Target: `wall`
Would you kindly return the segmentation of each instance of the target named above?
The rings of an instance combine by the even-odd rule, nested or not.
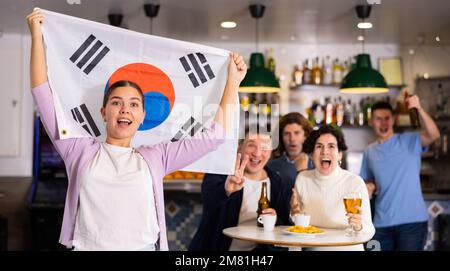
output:
[[[2,98],[0,110],[0,119],[3,126],[0,130],[2,134],[3,146],[7,147],[14,146],[7,149],[3,148],[3,155],[0,155],[0,176],[32,176],[33,136],[33,122],[34,106],[30,92],[29,81],[29,57],[30,45],[29,36],[15,33],[4,33],[0,38],[0,49],[1,55],[0,76],[3,86],[0,90],[0,94]],[[16,106],[12,109],[11,104],[14,99],[18,100]],[[4,155],[6,150],[10,154]],[[10,150],[14,150],[13,154]]]

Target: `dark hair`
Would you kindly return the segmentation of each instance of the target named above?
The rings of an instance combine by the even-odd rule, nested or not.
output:
[[[132,87],[136,89],[139,93],[141,97],[142,100],[143,110],[145,110],[145,104],[144,95],[142,89],[135,83],[131,81],[125,80],[121,80],[112,84],[107,90],[104,95],[103,102],[103,107],[106,107],[106,105],[112,92],[117,88],[120,87]]]
[[[375,110],[386,109],[390,111],[394,116],[395,112],[392,107],[390,103],[383,101],[377,101],[379,102],[375,102],[372,106],[371,109],[372,115]]]
[[[309,136],[305,141],[303,144],[303,151],[308,154],[309,154],[313,153],[316,142],[318,138],[322,135],[326,134],[330,134],[334,136],[336,138],[338,146],[338,151],[340,152],[345,151],[347,150],[347,146],[343,135],[339,130],[330,125],[324,125],[319,127],[319,129],[315,130],[313,130]]]
[[[279,143],[277,148],[274,153],[274,157],[280,156],[284,153],[286,148],[285,148],[283,140],[283,133],[286,126],[290,124],[297,124],[301,126],[304,131],[305,137],[306,138],[308,137],[313,129],[313,128],[309,121],[301,114],[297,112],[291,112],[281,117],[279,123]]]

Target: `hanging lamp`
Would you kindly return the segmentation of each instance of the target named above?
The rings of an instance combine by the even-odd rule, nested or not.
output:
[[[262,17],[264,13],[265,6],[260,4],[249,5],[249,9],[252,17],[256,19],[256,29],[255,33],[256,47],[256,52],[252,53],[250,57],[250,66],[245,77],[240,85],[239,92],[256,93],[272,93],[280,91],[280,86],[278,81],[274,73],[265,67],[264,55],[258,51],[258,19]]]
[[[340,89],[340,93],[355,93],[362,94],[385,93],[389,91],[386,81],[382,74],[376,70],[372,68],[371,62],[369,54],[364,53],[365,38],[365,29],[362,29],[363,36],[362,45],[363,53],[358,55],[357,54],[356,64],[355,68],[350,71],[345,77],[342,82]],[[363,20],[369,17],[371,9],[371,5],[359,5],[355,7],[357,14],[358,18],[363,19]]]
[[[153,18],[155,18],[158,14],[160,6],[161,5],[159,5],[148,3],[149,4],[144,4],[144,9],[146,16],[150,18],[150,35],[153,35]]]

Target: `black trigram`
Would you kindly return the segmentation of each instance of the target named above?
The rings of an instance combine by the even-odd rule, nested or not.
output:
[[[197,77],[203,85],[208,80],[205,75],[206,74],[211,81],[215,76],[210,66],[207,62],[206,57],[202,53],[198,53],[192,54],[192,53],[180,58],[179,59],[185,71],[188,72],[188,76],[192,83],[195,89],[200,85]],[[195,55],[198,57],[196,59]]]
[[[79,58],[88,48],[94,42],[96,38],[95,36],[91,34],[75,52],[70,58],[70,59],[74,64]],[[78,68],[82,69],[85,64],[89,61],[100,48],[103,44],[99,39],[95,43],[76,65]],[[100,52],[94,57],[92,61],[88,63],[84,70],[83,70],[85,74],[89,74],[92,70],[104,57],[110,50],[107,46],[104,46]]]
[[[186,122],[173,138],[172,137],[171,142],[175,142],[187,136],[194,136],[199,130],[204,131],[204,128],[201,123],[197,121],[192,117],[191,118],[186,121]]]
[[[94,121],[88,109],[85,104],[83,104],[70,110],[74,119],[79,123],[80,123],[83,128],[92,136],[94,133],[95,137],[97,137],[101,134]],[[81,113],[80,111],[79,109],[81,109]],[[83,117],[84,114],[84,119]]]

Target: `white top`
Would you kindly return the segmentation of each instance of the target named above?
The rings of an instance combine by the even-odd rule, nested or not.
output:
[[[257,226],[257,215],[258,203],[261,193],[262,185],[263,181],[267,183],[267,196],[270,202],[270,183],[269,178],[262,180],[252,180],[245,177],[244,178],[243,197],[242,201],[239,215],[238,226],[248,225]],[[231,251],[250,251],[256,247],[256,243],[249,242],[233,239],[229,249]]]
[[[344,195],[350,192],[360,192],[362,196],[362,232],[374,236],[375,229],[372,223],[371,216],[370,203],[367,189],[365,184],[361,177],[337,166],[335,170],[330,175],[326,176],[321,175],[316,169],[301,172],[297,177],[295,187],[299,194],[304,206],[304,213],[311,215],[311,219],[310,224],[315,226],[325,228],[344,229],[349,226],[343,201]],[[363,250],[363,245],[357,245],[353,247],[328,247],[323,249],[332,250]]]
[[[141,155],[132,148],[120,147],[101,142],[99,150],[93,159],[87,166],[85,171],[80,177],[81,182],[79,206],[77,213],[73,244],[77,250],[139,250],[157,242],[159,231],[157,220],[151,176],[147,164]]]

